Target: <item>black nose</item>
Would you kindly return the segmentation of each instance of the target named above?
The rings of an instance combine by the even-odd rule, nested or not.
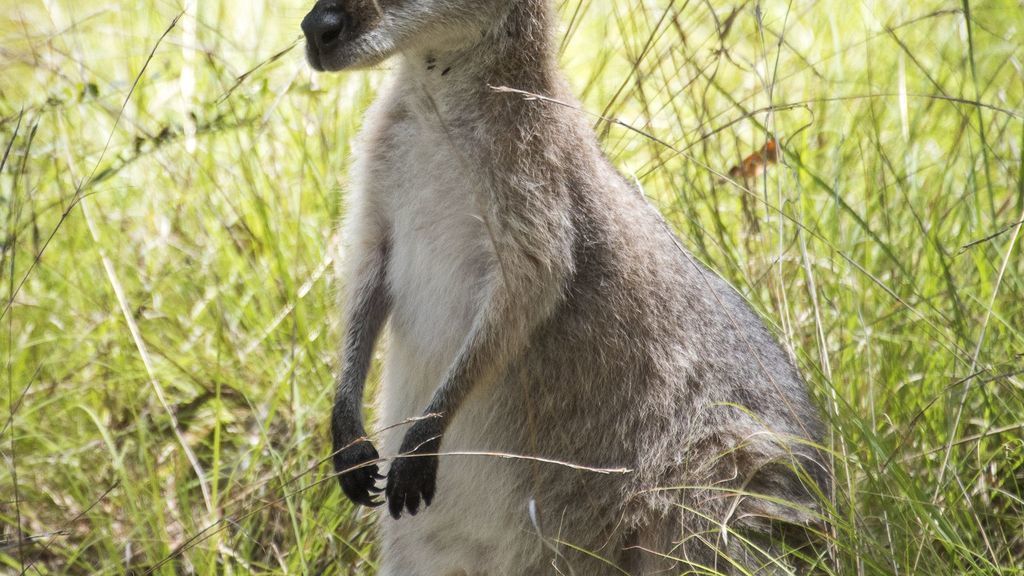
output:
[[[348,16],[338,3],[333,1],[319,1],[302,21],[301,27],[310,46],[314,46],[321,52],[328,50],[338,41],[348,24]]]

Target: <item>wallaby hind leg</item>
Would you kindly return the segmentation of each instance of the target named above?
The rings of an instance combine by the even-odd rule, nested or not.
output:
[[[822,456],[809,446],[782,442],[771,432],[764,431],[737,435],[721,434],[718,439],[729,438],[706,458],[710,464],[708,475],[692,484],[697,487],[689,493],[679,492],[679,525],[684,527],[673,549],[684,567],[688,565],[695,569],[709,569],[725,574],[754,574],[763,575],[802,573],[806,565],[805,559],[815,556],[813,531],[824,527],[820,509],[821,495],[828,485],[828,472],[821,466]]]

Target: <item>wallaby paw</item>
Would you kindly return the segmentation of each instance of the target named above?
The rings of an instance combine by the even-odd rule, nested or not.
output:
[[[440,447],[440,432],[436,422],[425,420],[416,423],[406,436],[401,449],[402,455],[393,460],[388,474],[385,492],[391,517],[399,519],[405,509],[411,515],[416,515],[422,502],[425,507],[430,505],[435,494],[438,465],[437,453]]]
[[[435,494],[438,459],[437,455],[421,455],[412,454],[394,459],[388,474],[385,494],[391,516],[396,519],[400,518],[405,509],[411,515],[416,515],[422,502],[425,507],[430,505]]]
[[[374,462],[379,460],[379,454],[371,442],[367,440],[363,440],[334,452],[333,461],[335,470],[338,474],[339,481],[344,494],[355,503],[369,507],[376,507],[382,505],[384,501],[376,498],[383,490],[376,485],[378,480],[383,480],[384,476],[380,475],[378,465]]]

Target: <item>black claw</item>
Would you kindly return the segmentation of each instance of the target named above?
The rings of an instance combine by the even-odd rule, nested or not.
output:
[[[404,496],[402,496],[393,494],[388,497],[389,514],[396,520],[400,519],[402,510],[404,506]]]
[[[379,506],[382,502],[373,499],[368,497],[365,498],[353,499],[354,502],[363,506],[370,507],[375,507]]]
[[[410,492],[407,495],[405,504],[411,516],[415,516],[418,512],[420,501],[420,495],[415,489]]]
[[[399,466],[396,460],[392,465],[387,476],[387,481],[385,490],[385,494],[388,504],[389,514],[396,520],[400,518],[402,509],[404,505],[404,498],[400,497],[398,491],[395,479],[397,469]]]

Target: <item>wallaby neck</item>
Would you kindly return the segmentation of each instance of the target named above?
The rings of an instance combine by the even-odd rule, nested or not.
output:
[[[485,105],[496,92],[494,88],[504,87],[547,96],[554,96],[561,91],[560,73],[557,68],[554,34],[556,20],[547,0],[517,0],[508,4],[506,13],[489,29],[482,31],[478,41],[462,43],[454,47],[441,45],[421,48],[403,55],[402,73],[406,80],[411,80],[411,89],[422,88],[443,111],[457,104],[464,111],[470,111],[474,102]]]

